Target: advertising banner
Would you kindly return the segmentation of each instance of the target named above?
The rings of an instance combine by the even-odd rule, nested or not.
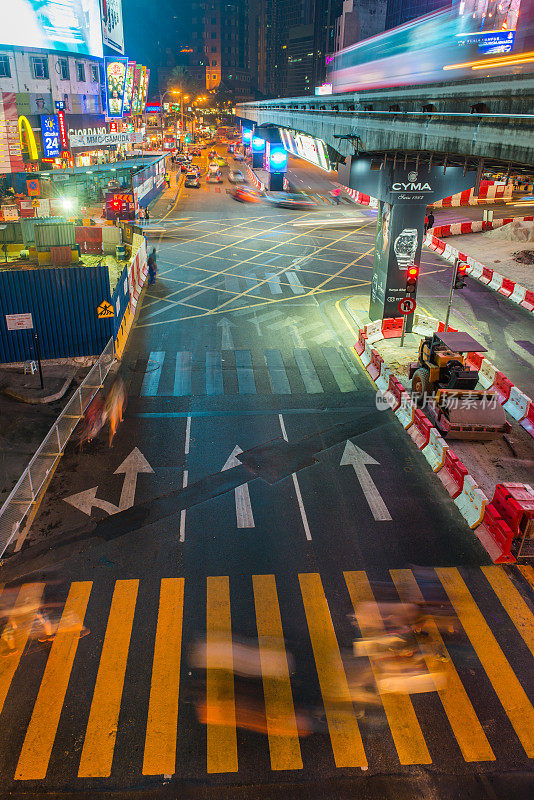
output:
[[[61,108],[57,113],[58,120],[59,126],[60,142],[62,150],[67,151],[69,150],[69,145],[64,111]]]
[[[61,152],[59,123],[57,115],[41,115],[41,124],[43,143],[43,150],[45,158],[54,158],[59,157]]]
[[[132,111],[132,101],[134,84],[135,66],[136,66],[135,62],[129,61],[126,76],[126,82],[124,98],[123,116],[129,116]]]
[[[16,47],[40,48],[46,50],[70,52],[74,54],[99,57],[103,56],[100,0],[8,0],[9,11],[2,9],[2,23],[0,27],[0,44]]]
[[[145,82],[145,86],[144,97],[142,107],[142,112],[145,110],[148,97],[149,82],[150,76],[150,68],[146,68]]]
[[[117,57],[105,57],[106,93],[107,117],[122,118],[126,81],[126,72],[128,65],[128,59]]]
[[[140,144],[143,140],[143,132],[111,132],[109,133],[100,133],[81,135],[70,135],[71,148],[77,148],[95,146],[95,147],[108,145],[129,144]]]
[[[141,64],[135,64],[134,71],[133,89],[131,107],[131,115],[135,115],[137,112],[138,101],[139,95],[139,86],[141,70]]]
[[[103,43],[108,47],[120,53],[124,53],[124,41],[122,11],[122,0],[100,0],[101,6],[102,30]]]
[[[146,73],[147,67],[140,65],[139,89],[137,99],[136,108],[134,114],[139,114],[143,112],[144,106],[144,102],[146,91]]]

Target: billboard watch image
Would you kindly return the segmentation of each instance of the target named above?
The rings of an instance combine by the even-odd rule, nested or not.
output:
[[[6,0],[2,5],[2,18],[0,26],[0,44],[16,47],[33,47],[51,50],[71,52],[75,54],[102,57],[103,53],[100,14],[100,0]]]
[[[106,91],[107,117],[122,118],[126,81],[126,73],[128,65],[128,58],[105,57]]]
[[[124,53],[124,42],[122,12],[122,0],[100,0],[102,16],[102,33],[104,45],[120,53]]]

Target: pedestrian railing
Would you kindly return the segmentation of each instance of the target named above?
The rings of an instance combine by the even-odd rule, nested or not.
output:
[[[114,340],[110,339],[99,358],[75,392],[50,430],[0,509],[0,558],[14,539],[18,536],[21,526],[32,506],[36,501],[47,479],[63,452],[78,423],[92,400],[102,385],[115,359]]]

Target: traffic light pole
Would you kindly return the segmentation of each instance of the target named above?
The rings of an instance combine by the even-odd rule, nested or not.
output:
[[[457,278],[458,272],[458,266],[461,261],[457,258],[455,262],[453,270],[448,304],[444,326],[445,326],[444,330],[447,331],[451,311],[454,292],[456,285]]]

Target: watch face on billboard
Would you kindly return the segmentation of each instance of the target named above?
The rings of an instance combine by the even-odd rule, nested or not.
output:
[[[117,118],[123,116],[123,110],[126,81],[126,73],[129,59],[125,58],[105,57],[107,112],[107,116]]]
[[[18,47],[35,47],[49,50],[66,51],[80,55],[102,57],[103,51],[99,0],[9,0],[2,4],[0,31],[0,44]]]
[[[122,12],[122,0],[100,0],[102,16],[102,29],[103,43],[110,48],[120,53],[124,53],[124,42]]]
[[[132,106],[133,92],[135,68],[135,62],[129,61],[126,76],[126,83],[124,99],[124,103],[123,116],[129,116],[132,112]]]

